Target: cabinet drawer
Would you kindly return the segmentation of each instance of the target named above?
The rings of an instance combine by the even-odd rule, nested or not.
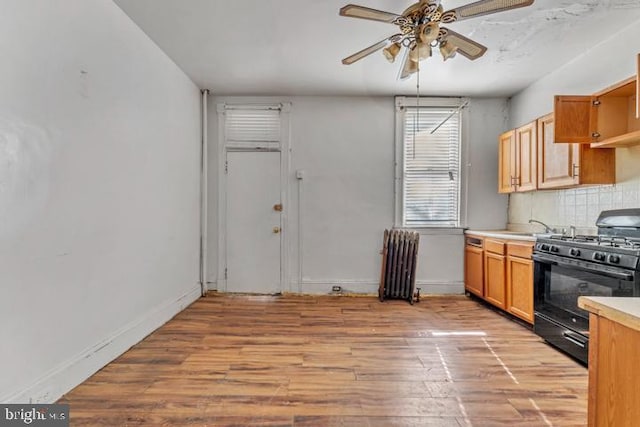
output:
[[[505,255],[505,242],[497,240],[487,239],[485,239],[485,251],[501,255]]]
[[[521,257],[522,258],[531,259],[532,257],[533,243],[514,243],[510,242],[507,246],[507,252],[509,256]]]
[[[478,236],[472,235],[467,235],[465,239],[465,243],[467,246],[471,246],[481,248],[483,248],[483,238]]]

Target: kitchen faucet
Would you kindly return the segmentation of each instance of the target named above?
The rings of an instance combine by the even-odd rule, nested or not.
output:
[[[531,220],[530,218],[529,223],[537,223],[544,226],[545,228],[545,232],[548,233],[556,233],[556,229],[550,227],[546,224],[538,220],[532,219]]]

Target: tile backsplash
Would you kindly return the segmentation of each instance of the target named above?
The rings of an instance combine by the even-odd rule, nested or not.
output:
[[[578,232],[592,234],[596,232],[595,223],[599,214],[602,210],[640,207],[640,147],[616,148],[616,167],[617,183],[612,185],[591,186],[560,190],[544,190],[525,193],[510,194],[509,207],[509,228],[524,230],[540,231],[541,226],[527,223],[531,218],[545,222],[550,226],[558,229],[567,228],[572,225],[576,227]]]

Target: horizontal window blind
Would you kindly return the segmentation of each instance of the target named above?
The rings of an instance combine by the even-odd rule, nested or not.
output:
[[[403,225],[407,227],[442,226],[455,227],[459,225],[460,161],[460,111],[455,108],[418,108],[406,107],[404,116],[403,147],[404,151],[403,178]]]
[[[257,143],[279,142],[281,139],[281,129],[280,110],[267,108],[261,109],[256,108],[234,109],[225,110],[225,135],[227,142],[252,144]]]

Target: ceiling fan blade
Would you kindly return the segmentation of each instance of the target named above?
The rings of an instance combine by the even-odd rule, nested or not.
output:
[[[479,16],[500,12],[532,5],[535,0],[482,0],[447,11],[441,16],[441,22],[448,23],[473,18]]]
[[[339,13],[341,16],[364,19],[392,23],[397,19],[403,16],[396,14],[353,4],[348,4],[340,9]]]
[[[388,43],[390,39],[385,39],[350,56],[343,59],[342,62],[345,65],[349,65],[384,48]]]
[[[457,47],[457,52],[471,60],[477,59],[484,55],[487,49],[488,48],[458,33],[447,28],[440,28],[443,35],[441,39],[447,43]]]

